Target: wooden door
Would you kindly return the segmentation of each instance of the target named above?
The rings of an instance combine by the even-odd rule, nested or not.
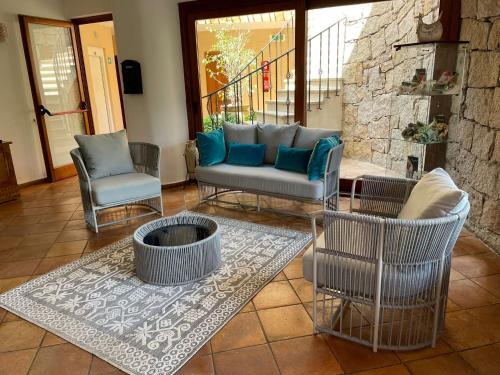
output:
[[[48,178],[52,181],[58,180],[77,174],[69,153],[71,149],[78,147],[73,136],[79,134],[89,134],[89,115],[84,95],[75,39],[74,27],[72,22],[24,16],[20,16],[20,21],[24,47],[41,141]]]

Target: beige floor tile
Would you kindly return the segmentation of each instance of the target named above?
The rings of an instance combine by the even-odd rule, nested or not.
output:
[[[303,278],[302,264],[302,260],[301,258],[297,258],[293,260],[292,260],[288,266],[283,270],[283,272],[289,280],[290,279]]]
[[[46,333],[41,345],[42,347],[49,346],[57,345],[61,344],[66,343],[66,341],[58,336],[50,332],[46,332]]]
[[[211,343],[212,350],[214,353],[224,351],[257,345],[267,343],[263,332],[261,328],[259,320],[255,312],[249,312],[238,314],[234,317],[212,338]]]
[[[411,375],[411,374],[407,368],[403,365],[396,365],[394,366],[384,367],[376,369],[363,371],[354,373],[354,374],[359,375]]]
[[[393,352],[380,350],[376,353],[373,352],[371,347],[366,346],[325,334],[323,336],[335,356],[340,363],[345,372],[349,373],[394,365],[400,363],[399,359]]]
[[[294,279],[290,280],[290,283],[299,297],[302,303],[306,303],[314,301],[313,300],[313,288],[312,283],[302,278],[299,279]]]
[[[493,275],[476,278],[471,279],[471,282],[472,281],[480,286],[498,298],[500,298],[500,274],[496,274],[498,275]]]
[[[476,347],[493,343],[495,341],[490,329],[481,322],[477,320],[475,316],[471,314],[470,310],[462,310],[458,311],[452,312],[446,314],[445,327],[442,337],[454,350],[462,350]]]
[[[480,254],[459,256],[452,259],[452,267],[459,272],[467,277],[472,278],[496,274],[500,273],[500,257],[490,252]]]
[[[35,259],[33,260],[17,261],[4,263],[0,263],[0,279],[12,278],[26,276],[31,276],[38,265],[40,263],[40,259]]]
[[[93,355],[92,358],[90,369],[88,375],[111,375],[126,374],[126,373],[118,369],[107,362]]]
[[[74,255],[70,255],[54,257],[46,258],[43,259],[35,270],[33,274],[41,275],[51,271],[56,268],[69,263],[79,258],[81,256],[78,254]]]
[[[279,374],[278,368],[275,362],[270,349],[267,345],[259,345],[225,352],[217,353],[213,355],[215,370],[217,375],[235,375],[237,370],[237,375],[251,375],[264,374],[268,375]]]
[[[320,336],[308,336],[304,337],[279,341],[271,343],[271,348],[282,375],[298,375],[307,374],[311,375],[334,374],[339,374],[343,373],[342,369],[337,360],[331,352],[328,346]]]
[[[57,242],[78,241],[76,240],[86,240],[93,237],[95,234],[89,230],[85,229],[76,229],[74,230],[65,230],[61,232],[57,239]]]
[[[0,279],[0,293],[3,293],[17,286],[22,284],[30,279],[30,277],[28,276],[22,276],[24,277],[19,277],[4,279]]]
[[[301,303],[295,292],[291,286],[288,281],[278,281],[276,282],[272,282],[266,285],[252,300],[255,307],[258,310],[275,307],[291,305]]]
[[[401,361],[405,362],[432,357],[452,352],[453,350],[443,339],[437,339],[436,348],[428,347],[421,349],[409,351],[398,351],[394,353],[399,357]]]
[[[93,355],[71,344],[67,343],[65,344],[44,347],[39,350],[29,372],[30,375],[45,375],[49,374],[66,375],[88,375]],[[63,360],[64,365],[61,364]]]
[[[211,375],[215,374],[213,364],[213,360],[211,355],[206,355],[202,356],[195,356],[188,361],[176,374],[181,375]]]
[[[413,375],[427,375],[431,374],[450,375],[472,375],[476,373],[472,367],[462,358],[458,354],[454,353],[426,359],[410,362],[406,364]]]
[[[304,336],[312,334],[312,321],[311,319],[302,305],[291,305],[293,306],[288,306],[256,311],[264,329],[264,331],[269,342],[297,337]]]
[[[30,367],[36,354],[37,349],[26,349],[28,350],[12,351],[13,352],[0,353],[0,374],[11,375],[23,375],[27,374]]]
[[[45,331],[37,326],[22,320],[9,322],[0,324],[0,352],[28,349],[35,348],[39,346],[45,334]]]
[[[449,285],[449,298],[452,299],[455,303],[464,308],[469,308],[493,304],[500,302],[500,300],[496,297],[475,283],[470,280],[465,279],[463,280],[459,280],[451,281]]]
[[[483,253],[492,251],[481,241],[473,236],[464,236],[459,238],[456,243],[453,253],[454,256],[477,254]]]
[[[78,241],[60,242],[54,243],[50,248],[47,254],[47,257],[50,257],[68,255],[81,254],[83,251],[87,243],[87,240],[76,240]]]
[[[462,358],[477,371],[480,375],[498,375],[500,372],[500,343],[497,344],[486,346],[480,348],[464,351],[459,353]]]

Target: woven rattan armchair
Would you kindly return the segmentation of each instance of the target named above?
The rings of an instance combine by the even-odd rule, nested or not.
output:
[[[163,215],[163,210],[159,170],[160,156],[160,150],[159,146],[147,143],[129,142],[129,149],[136,173],[130,173],[100,178],[92,180],[89,176],[79,148],[73,149],[70,153],[77,170],[79,181],[85,220],[89,228],[96,232],[102,227],[154,214]],[[131,206],[141,206],[137,214],[131,215]],[[108,210],[105,216],[103,210],[124,206],[126,210]],[[101,223],[100,214],[111,219]],[[102,199],[105,194],[106,198]]]
[[[354,181],[351,202],[351,212],[326,211],[322,212],[325,244],[322,248],[316,242],[316,219],[311,220],[314,238],[313,249],[304,255],[304,277],[313,282],[314,293],[313,316],[315,332],[324,332],[372,347],[375,352],[378,348],[392,350],[411,350],[435,344],[439,333],[443,327],[447,299],[452,251],[470,208],[468,200],[456,214],[440,218],[417,220],[401,220],[396,218],[416,183],[414,180],[373,176],[363,176]],[[360,193],[356,196],[355,189],[358,183],[362,183]]]

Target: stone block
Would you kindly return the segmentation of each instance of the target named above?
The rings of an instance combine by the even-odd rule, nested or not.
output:
[[[496,87],[498,80],[500,68],[500,53],[492,51],[488,52],[478,51],[472,51],[469,69],[468,86],[471,87],[478,87],[482,88],[487,87]]]
[[[466,176],[471,175],[473,171],[476,159],[475,156],[468,151],[464,149],[462,149],[461,151],[460,149],[456,162],[456,166],[457,170],[461,175]]]
[[[493,90],[489,89],[469,88],[466,93],[465,106],[464,116],[468,119],[473,120],[483,125],[488,125],[490,114],[491,107],[493,96]]]
[[[500,163],[500,132],[496,132],[495,143],[494,149],[491,160],[496,162],[499,163]]]
[[[358,108],[358,121],[361,123],[368,124],[368,123],[372,118],[373,106],[373,102],[371,98],[365,98],[360,104]]]
[[[500,234],[500,201],[487,197],[485,199],[483,206],[482,213],[480,221],[480,225],[486,227],[495,233]]]
[[[393,21],[386,27],[384,31],[386,43],[387,45],[392,46],[395,42],[399,40],[399,36],[398,25],[396,21]]]
[[[490,32],[488,40],[488,44],[487,46],[489,50],[496,50],[500,49],[500,19],[498,19],[493,22],[493,25]]]
[[[372,139],[371,141],[372,151],[376,151],[380,153],[387,153],[387,152],[389,148],[389,142],[388,140],[380,139]]]
[[[477,17],[480,18],[492,17],[499,16],[500,14],[500,8],[498,0],[478,0],[477,3]]]
[[[384,116],[386,116],[390,115],[391,111],[391,94],[384,94],[373,98],[372,113],[371,119],[376,120]]]
[[[353,135],[354,139],[365,140],[368,138],[368,125],[362,124],[356,124],[353,128]]]
[[[379,30],[379,16],[371,16],[368,18],[366,18],[364,26],[362,30],[362,34],[363,36],[367,36],[371,35],[375,33]]]
[[[387,154],[375,151],[373,151],[372,154],[372,158],[371,162],[375,164],[385,168],[387,165],[387,159],[388,155]]]
[[[349,84],[351,85],[344,85],[343,101],[344,103],[353,104],[359,103],[363,100],[366,93],[366,89],[365,87]]]
[[[369,90],[373,91],[375,90],[379,90],[383,88],[385,83],[385,78],[383,74],[381,74],[379,66],[377,65],[372,68],[368,69],[366,69],[363,73],[363,81],[365,85],[367,85]]]
[[[471,182],[473,187],[478,191],[485,194],[492,196],[496,196],[499,192],[496,192],[496,184],[498,172],[498,168],[496,163],[481,160],[477,159],[474,165],[473,173],[473,177]]]
[[[345,104],[344,107],[343,113],[344,121],[344,125],[352,125],[357,123],[357,118],[358,110],[357,106],[350,104]]]
[[[469,121],[465,119],[461,119],[459,123],[459,130],[458,139],[461,147],[469,151],[471,150],[473,138],[474,129],[475,125],[474,122]]]
[[[477,0],[462,0],[461,3],[461,17],[464,18],[476,18],[477,12]]]
[[[387,48],[385,38],[384,31],[383,29],[371,35],[371,50],[372,58],[374,58],[384,53],[388,49],[393,48],[389,45]]]
[[[390,1],[383,1],[385,2],[373,3],[372,2],[372,7],[370,13],[371,16],[377,15],[380,16],[392,11],[392,5]]]
[[[477,49],[487,49],[488,43],[488,36],[490,27],[490,23],[486,22],[479,21],[475,19],[464,19],[462,21],[460,33],[460,40],[469,41],[470,43],[470,48],[474,50]]]
[[[493,128],[500,129],[500,87],[496,87],[498,88],[495,88],[494,94],[492,98],[491,110],[489,120],[489,126]]]
[[[464,189],[469,195],[470,210],[468,220],[473,223],[478,224],[480,221],[482,215],[483,203],[484,198],[482,194],[476,191],[469,186],[464,187]]]
[[[363,79],[363,71],[362,64],[360,63],[351,63],[349,64],[345,64],[343,67],[343,76],[342,76],[344,84],[361,84]]]
[[[475,124],[471,153],[483,160],[489,160],[493,154],[495,138],[495,132],[491,130],[487,127]]]
[[[389,137],[390,133],[390,128],[389,117],[385,116],[375,121],[371,121],[368,125],[368,137],[373,138],[385,138]]]
[[[414,12],[408,11],[402,19],[398,17],[399,21],[398,24],[399,38],[402,38],[410,34],[415,27],[417,22],[413,13]]]
[[[447,169],[454,168],[456,167],[456,159],[459,153],[459,144],[457,143],[448,143],[447,146],[446,155]]]
[[[369,36],[364,38],[360,39],[355,42],[346,43],[346,48],[352,48],[352,51],[349,60],[350,63],[357,62],[363,62],[369,60],[371,57],[371,49],[370,40]]]
[[[370,142],[365,140],[366,141],[353,142],[353,150],[352,157],[355,159],[366,161],[371,161],[371,144]]]

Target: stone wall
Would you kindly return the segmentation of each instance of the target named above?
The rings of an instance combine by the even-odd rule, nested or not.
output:
[[[500,8],[498,0],[462,0],[461,16],[462,18],[460,39],[470,41],[470,50],[467,79],[462,103],[456,103],[456,109],[460,111],[450,124],[450,136],[447,155],[447,169],[459,186],[469,193],[471,204],[471,211],[466,226],[498,252],[500,252],[500,142],[500,91],[499,82],[500,60]]]
[[[416,112],[423,110],[418,98],[411,97],[401,98],[397,104],[393,103],[392,93],[395,79],[399,81],[411,79],[415,68],[413,51],[395,53],[394,44],[416,42],[417,16],[423,13],[425,22],[431,22],[438,17],[439,0],[395,0],[373,4],[369,15],[355,19],[347,19],[347,50],[352,49],[351,55],[346,59],[343,71],[344,86],[343,125],[343,136],[346,142],[345,156],[352,158],[372,162],[385,167],[389,164],[394,169],[405,168],[406,162],[401,156],[398,164],[391,162],[402,154],[398,142],[393,143],[392,151],[389,149],[391,134],[399,134]],[[409,118],[399,120],[400,114]]]

